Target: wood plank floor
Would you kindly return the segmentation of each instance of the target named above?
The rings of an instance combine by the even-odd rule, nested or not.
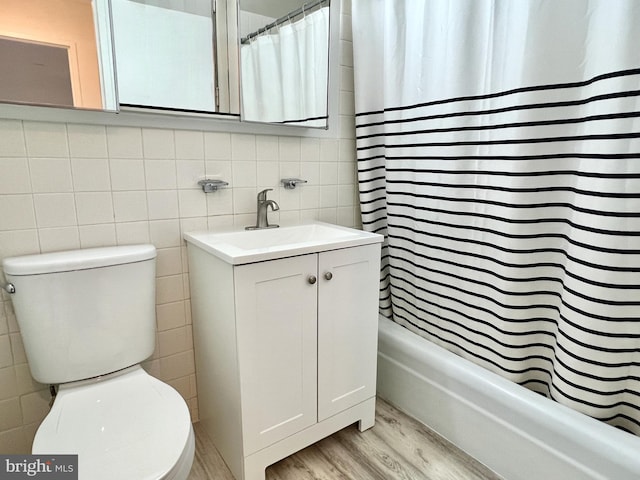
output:
[[[400,412],[383,400],[378,399],[376,409],[376,423],[374,427],[362,433],[353,425],[267,468],[266,473],[267,480],[466,480],[497,480],[501,478],[431,430],[415,420]],[[193,468],[188,480],[235,480],[203,429],[196,423],[196,450]]]

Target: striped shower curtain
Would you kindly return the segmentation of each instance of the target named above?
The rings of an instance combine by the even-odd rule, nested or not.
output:
[[[358,169],[363,226],[386,236],[381,287],[381,312],[410,330],[513,381],[613,425],[640,435],[640,2],[632,0],[353,0],[353,33]]]

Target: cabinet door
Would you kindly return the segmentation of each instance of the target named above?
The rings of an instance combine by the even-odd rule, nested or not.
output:
[[[318,352],[318,420],[320,421],[375,395],[376,383],[377,339],[380,253],[380,245],[376,244],[321,253],[319,257]]]
[[[249,455],[317,422],[317,282],[309,283],[309,277],[317,274],[317,255],[313,254],[235,267],[236,312],[238,355],[241,388],[244,455]]]

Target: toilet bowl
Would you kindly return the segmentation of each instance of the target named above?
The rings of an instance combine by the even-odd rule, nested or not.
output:
[[[139,366],[135,366],[94,380],[87,380],[61,385],[51,410],[38,429],[32,448],[33,454],[77,454],[79,478],[97,480],[129,479],[160,480],[182,480],[187,478],[192,464],[195,447],[194,436],[188,409],[183,399],[173,388],[149,375]]]
[[[43,384],[56,386],[57,392],[51,410],[37,430],[32,448],[34,454],[78,454],[78,480],[187,480],[194,457],[195,444],[188,406],[177,390],[146,373],[139,364],[151,356],[155,347],[155,268],[156,250],[153,245],[133,245],[78,250],[5,258],[2,262],[17,320],[33,378]]]

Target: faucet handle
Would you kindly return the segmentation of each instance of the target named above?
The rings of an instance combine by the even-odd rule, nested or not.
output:
[[[274,190],[272,188],[268,188],[261,191],[257,194],[258,201],[262,201],[266,200],[267,196],[267,192]]]

